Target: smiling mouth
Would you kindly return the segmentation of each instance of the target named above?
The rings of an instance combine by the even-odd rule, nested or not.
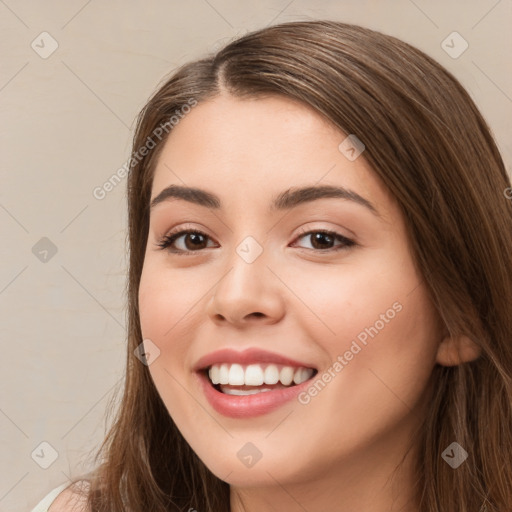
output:
[[[224,394],[231,395],[243,396],[272,391],[280,389],[290,388],[303,383],[309,380],[316,375],[317,370],[313,368],[301,367],[297,367],[275,364],[253,364],[245,365],[237,364],[224,363],[220,364],[215,364],[203,370],[212,386],[218,391]]]

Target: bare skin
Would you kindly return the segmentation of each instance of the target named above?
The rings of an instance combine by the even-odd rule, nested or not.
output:
[[[415,449],[410,451],[394,480],[391,475],[406,453],[425,412],[425,393],[435,364],[451,365],[478,357],[478,351],[468,340],[448,338],[413,261],[400,209],[361,155],[352,162],[337,148],[346,136],[305,106],[281,97],[239,100],[224,94],[195,107],[172,131],[156,166],[151,199],[171,184],[197,187],[219,196],[222,208],[213,210],[181,199],[166,200],[153,207],[139,295],[142,334],[159,348],[160,354],[148,368],[168,411],[192,448],[216,476],[231,484],[231,511],[319,511],[414,512],[418,510],[414,488]],[[231,418],[218,413],[206,399],[193,368],[200,357],[221,348],[243,349],[257,347],[310,363],[322,375],[330,369],[332,378],[320,392],[301,403],[295,399],[268,413],[252,418]],[[355,201],[330,197],[307,202],[287,211],[267,211],[273,198],[289,187],[329,185],[348,188],[372,203],[379,215]],[[156,246],[168,232],[193,229],[203,232],[204,247],[197,248],[185,232],[172,246],[179,254]],[[248,235],[255,239],[263,251],[253,263],[246,263],[235,250]],[[249,441],[263,454],[255,465],[246,468],[236,454]],[[311,232],[333,231],[355,243],[351,246],[334,236],[330,249],[315,244]],[[378,326],[377,333],[352,357],[343,355],[369,326]],[[341,355],[343,370],[331,369]]]

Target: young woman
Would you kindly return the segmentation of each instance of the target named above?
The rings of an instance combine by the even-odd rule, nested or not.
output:
[[[209,57],[184,65],[153,95],[139,116],[128,183],[130,270],[126,383],[117,416],[100,452],[81,505],[91,511],[186,511],[212,512],[311,511],[504,512],[512,509],[512,285],[512,207],[510,181],[490,130],[465,90],[454,77],[424,53],[392,37],[362,27],[330,21],[285,23],[248,34]],[[69,510],[81,493],[67,489],[48,510]]]

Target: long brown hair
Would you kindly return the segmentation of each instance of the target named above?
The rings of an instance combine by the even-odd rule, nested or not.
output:
[[[437,365],[432,373],[433,395],[420,438],[420,456],[417,467],[421,512],[503,512],[512,510],[512,201],[505,196],[511,183],[491,132],[473,101],[455,77],[422,52],[393,37],[365,28],[333,21],[289,22],[250,33],[227,45],[217,53],[180,67],[154,94],[140,113],[133,142],[134,155],[152,136],[157,144],[142,158],[133,159],[128,178],[129,241],[128,330],[126,372],[123,395],[113,423],[95,459],[102,462],[90,476],[89,504],[92,511],[173,511],[195,509],[202,512],[229,512],[229,486],[209,471],[180,434],[163,403],[146,367],[133,354],[142,341],[138,305],[138,291],[148,233],[151,184],[156,162],[170,130],[169,118],[186,115],[184,105],[203,101],[224,92],[240,98],[279,94],[310,106],[345,133],[354,134],[365,144],[364,157],[395,197],[403,214],[414,257],[432,300],[449,334],[467,336],[481,348],[481,356],[475,361],[451,367]],[[468,460],[455,470],[442,460],[441,453],[455,440],[469,453]],[[161,126],[167,127],[160,139],[153,136]]]

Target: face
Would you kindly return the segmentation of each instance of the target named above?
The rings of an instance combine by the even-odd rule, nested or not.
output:
[[[275,97],[242,100],[223,95],[195,106],[173,129],[157,162],[152,188],[150,225],[139,294],[140,320],[146,347],[158,347],[159,354],[149,366],[150,374],[171,416],[188,443],[214,474],[235,486],[283,485],[378,470],[400,460],[414,426],[418,423],[440,336],[438,318],[413,261],[400,209],[364,159],[364,152],[357,158],[344,134],[307,107],[288,99]],[[200,189],[201,193],[178,191],[178,187]],[[318,190],[301,193],[294,193],[307,186]]]

